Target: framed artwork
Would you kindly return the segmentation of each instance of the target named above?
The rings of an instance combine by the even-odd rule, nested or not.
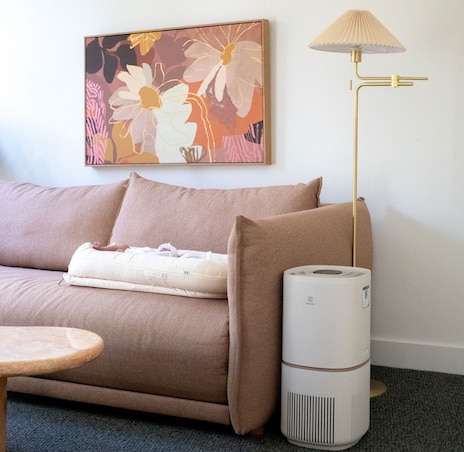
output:
[[[270,164],[270,126],[268,41],[269,35],[267,20],[247,21],[99,36],[85,36],[85,161],[87,166],[177,164],[202,164],[206,165],[229,164]]]

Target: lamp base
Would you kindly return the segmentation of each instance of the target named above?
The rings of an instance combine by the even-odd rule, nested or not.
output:
[[[383,394],[387,391],[387,388],[385,384],[379,381],[375,380],[371,380],[370,383],[370,398],[374,398]]]

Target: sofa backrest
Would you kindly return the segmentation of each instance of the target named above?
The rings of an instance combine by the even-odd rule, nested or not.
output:
[[[157,247],[163,243],[169,242],[179,249],[189,249],[226,253],[229,236],[237,215],[243,215],[255,219],[314,208],[318,207],[322,178],[303,184],[230,189],[195,189],[155,182],[133,173],[129,180],[102,185],[51,188],[28,183],[0,181],[0,265],[36,268],[66,271],[73,253],[82,243],[97,241],[106,244],[111,242],[124,243],[134,246],[146,246]]]
[[[78,246],[87,241],[99,241],[106,244],[109,240],[116,216],[121,204],[127,183],[126,181],[103,185],[50,188],[27,183],[0,181],[0,265],[36,268],[66,271],[71,257]]]
[[[132,173],[127,190],[111,236],[111,242],[124,243],[134,246],[148,246],[157,247],[167,241],[179,249],[191,249],[221,253],[226,253],[228,240],[237,215],[244,215],[253,219],[263,218],[285,213],[318,208],[322,177],[305,184],[229,189],[194,189],[161,183],[150,180]]]

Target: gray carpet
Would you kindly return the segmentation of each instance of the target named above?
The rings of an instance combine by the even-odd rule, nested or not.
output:
[[[280,432],[279,423],[279,413],[270,421],[265,435],[261,437],[237,436],[229,427],[148,414],[62,401],[13,393],[8,396],[7,452],[62,452],[99,451],[104,452],[131,451],[190,451],[303,451],[308,449],[289,444]],[[464,376],[378,367],[372,367],[372,377],[386,383],[388,387],[387,393],[371,400],[371,424],[368,433],[349,451],[371,451],[464,452]]]

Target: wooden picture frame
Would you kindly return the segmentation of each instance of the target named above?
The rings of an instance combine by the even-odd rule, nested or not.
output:
[[[269,85],[269,27],[267,19],[259,20],[85,37],[85,166],[140,165],[168,164],[189,165],[271,164]]]

